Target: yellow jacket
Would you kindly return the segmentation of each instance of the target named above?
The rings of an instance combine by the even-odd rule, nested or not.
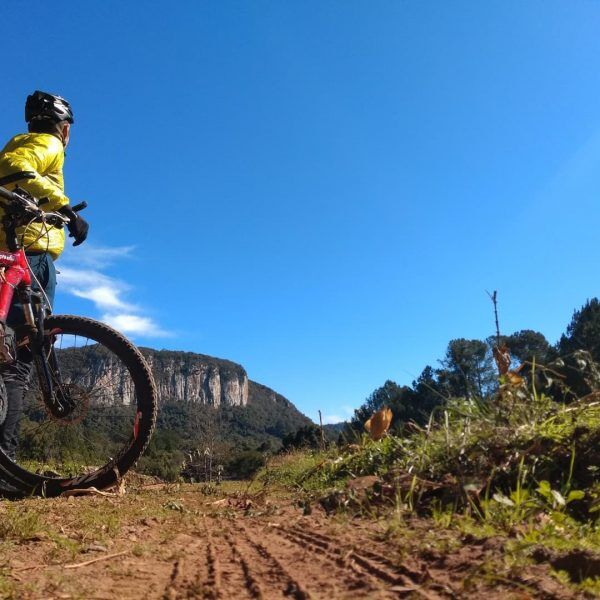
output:
[[[62,142],[54,135],[43,133],[28,133],[14,136],[0,153],[0,178],[19,172],[33,172],[37,176],[32,179],[24,179],[6,186],[9,189],[13,189],[18,185],[39,199],[46,198],[50,201],[42,206],[44,212],[54,211],[68,204],[69,200],[64,193],[63,167],[64,159],[64,148]],[[37,223],[33,223],[27,227],[17,228],[18,237],[27,251],[47,251],[56,260],[64,248],[65,238],[64,229]],[[5,235],[0,225],[0,248],[7,249]],[[3,214],[0,207],[0,219]]]

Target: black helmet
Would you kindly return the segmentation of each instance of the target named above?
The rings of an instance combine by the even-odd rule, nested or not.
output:
[[[62,97],[35,90],[35,92],[27,97],[25,109],[25,119],[27,123],[37,120],[48,119],[56,123],[66,121],[72,124],[74,122],[73,113],[69,103]]]

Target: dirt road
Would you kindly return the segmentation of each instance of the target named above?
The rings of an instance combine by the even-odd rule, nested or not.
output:
[[[533,566],[510,579],[499,571],[499,540],[457,540],[433,529],[425,521],[391,526],[369,519],[331,518],[316,510],[307,515],[285,498],[269,499],[234,493],[225,498],[204,495],[194,486],[149,488],[117,498],[93,497],[1,503],[2,521],[12,520],[14,526],[5,528],[0,554],[1,565],[0,598],[165,599],[290,599],[483,598],[575,598],[540,566]]]

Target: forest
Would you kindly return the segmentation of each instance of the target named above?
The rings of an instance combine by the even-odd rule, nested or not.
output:
[[[385,406],[391,409],[394,416],[392,430],[400,432],[412,423],[421,426],[425,425],[434,409],[443,405],[449,398],[492,399],[497,392],[500,384],[493,354],[494,346],[507,346],[515,368],[524,376],[534,368],[538,385],[545,387],[555,400],[566,402],[600,387],[600,324],[600,300],[592,298],[574,312],[571,321],[557,343],[551,344],[541,332],[530,330],[520,330],[509,335],[491,336],[484,340],[457,338],[449,342],[444,356],[437,363],[436,367],[427,365],[411,386],[401,386],[390,379],[375,390],[356,411],[348,426],[342,431],[341,440],[350,438],[363,431],[363,423],[376,411]]]

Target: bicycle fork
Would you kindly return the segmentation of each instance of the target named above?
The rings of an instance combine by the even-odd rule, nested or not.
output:
[[[37,378],[45,405],[53,416],[57,418],[63,418],[69,415],[73,408],[72,403],[63,383],[51,336],[45,336],[45,322],[46,311],[41,293],[26,289],[22,295],[22,303],[26,322],[30,330],[29,340],[30,350],[32,354],[34,366],[38,374]],[[32,301],[36,304],[36,311],[33,310]]]

